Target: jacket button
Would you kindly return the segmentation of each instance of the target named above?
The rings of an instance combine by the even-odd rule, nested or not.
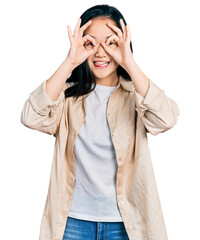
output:
[[[53,108],[52,110],[51,108],[50,113],[51,116],[55,114],[55,110]]]
[[[116,136],[117,135],[115,131],[113,134],[113,136]]]
[[[142,104],[146,109],[148,106],[148,104],[142,103]]]
[[[118,179],[118,183],[122,183],[122,179]]]

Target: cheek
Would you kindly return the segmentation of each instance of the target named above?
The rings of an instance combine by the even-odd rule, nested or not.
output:
[[[112,64],[116,67],[120,66],[119,65],[113,58],[110,58],[112,62]]]
[[[120,65],[115,61],[113,59],[113,63],[115,67],[116,68]]]
[[[90,68],[92,66],[92,62],[88,57],[87,59],[87,63]]]

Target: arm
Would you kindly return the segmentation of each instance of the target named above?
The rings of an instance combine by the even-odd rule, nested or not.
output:
[[[99,44],[95,44],[94,40],[90,35],[82,36],[87,27],[91,24],[91,20],[86,23],[80,27],[82,18],[79,18],[73,35],[72,34],[70,26],[68,26],[68,34],[71,45],[66,58],[58,69],[49,79],[45,81],[36,89],[30,94],[29,99],[25,103],[21,115],[21,122],[26,126],[30,128],[38,130],[55,136],[65,102],[64,90],[72,84],[73,85],[75,83],[65,83],[67,78],[74,69],[87,59],[90,55],[95,53],[98,48]],[[84,47],[84,43],[89,40],[92,41],[96,46],[92,49],[88,50]]]
[[[153,135],[157,135],[159,133],[164,132],[171,128],[175,125],[180,114],[180,110],[176,102],[174,101],[165,94],[164,90],[160,89],[153,81],[147,78],[144,74],[139,68],[133,59],[132,60],[126,69],[131,77],[135,89],[136,111],[138,112],[138,116],[142,118],[144,124],[147,131]]]
[[[73,69],[71,65],[65,60],[58,69],[51,77],[50,79],[46,80],[35,89],[29,96],[29,97],[24,104],[21,114],[21,123],[27,127],[33,129],[55,136],[57,129],[61,116],[65,101],[65,97],[64,92],[66,88],[67,88],[74,84],[65,82],[67,78]]]

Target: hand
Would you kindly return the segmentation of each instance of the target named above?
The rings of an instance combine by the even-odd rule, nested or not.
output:
[[[68,59],[71,64],[75,67],[76,67],[86,60],[91,54],[95,53],[99,45],[95,41],[91,36],[87,35],[86,35],[83,37],[82,37],[84,32],[87,28],[92,22],[92,20],[90,20],[86,23],[80,28],[81,18],[80,19],[79,17],[78,22],[75,28],[73,36],[72,35],[71,29],[70,26],[66,26],[68,27],[68,34],[71,46],[66,59]],[[93,44],[94,47],[91,49],[90,50],[86,49],[84,45],[86,41],[87,41],[90,40]]]
[[[115,34],[108,38],[105,43],[102,43],[102,45],[107,53],[111,55],[115,61],[125,69],[128,64],[133,57],[130,47],[131,36],[130,29],[128,23],[125,27],[123,20],[121,19],[120,18],[120,23],[122,27],[123,33],[120,28],[117,27],[110,23],[106,23],[108,24],[106,25],[118,34],[116,36]],[[108,46],[110,43],[110,42],[114,40],[118,43],[117,44],[115,48]]]

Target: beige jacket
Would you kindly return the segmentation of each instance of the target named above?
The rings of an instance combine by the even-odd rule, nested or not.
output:
[[[107,109],[107,116],[113,142],[116,153],[118,166],[116,187],[117,197],[117,202],[130,240],[166,240],[168,239],[158,193],[148,144],[147,133],[148,132],[154,135],[167,131],[175,125],[180,112],[178,105],[163,92],[153,81],[149,79],[150,83],[148,91],[145,98],[137,93],[132,82],[128,82],[120,77],[118,86],[109,98]],[[24,105],[21,115],[21,123],[27,127],[33,129],[55,136],[55,146],[48,191],[40,228],[40,240],[62,240],[69,211],[72,198],[75,178],[75,165],[74,144],[78,133],[85,119],[86,107],[84,96],[81,96],[76,103],[74,97],[65,99],[64,90],[75,83],[66,83],[60,95],[56,101],[52,101],[48,96],[46,92],[46,79],[42,84],[37,87],[29,96]]]

